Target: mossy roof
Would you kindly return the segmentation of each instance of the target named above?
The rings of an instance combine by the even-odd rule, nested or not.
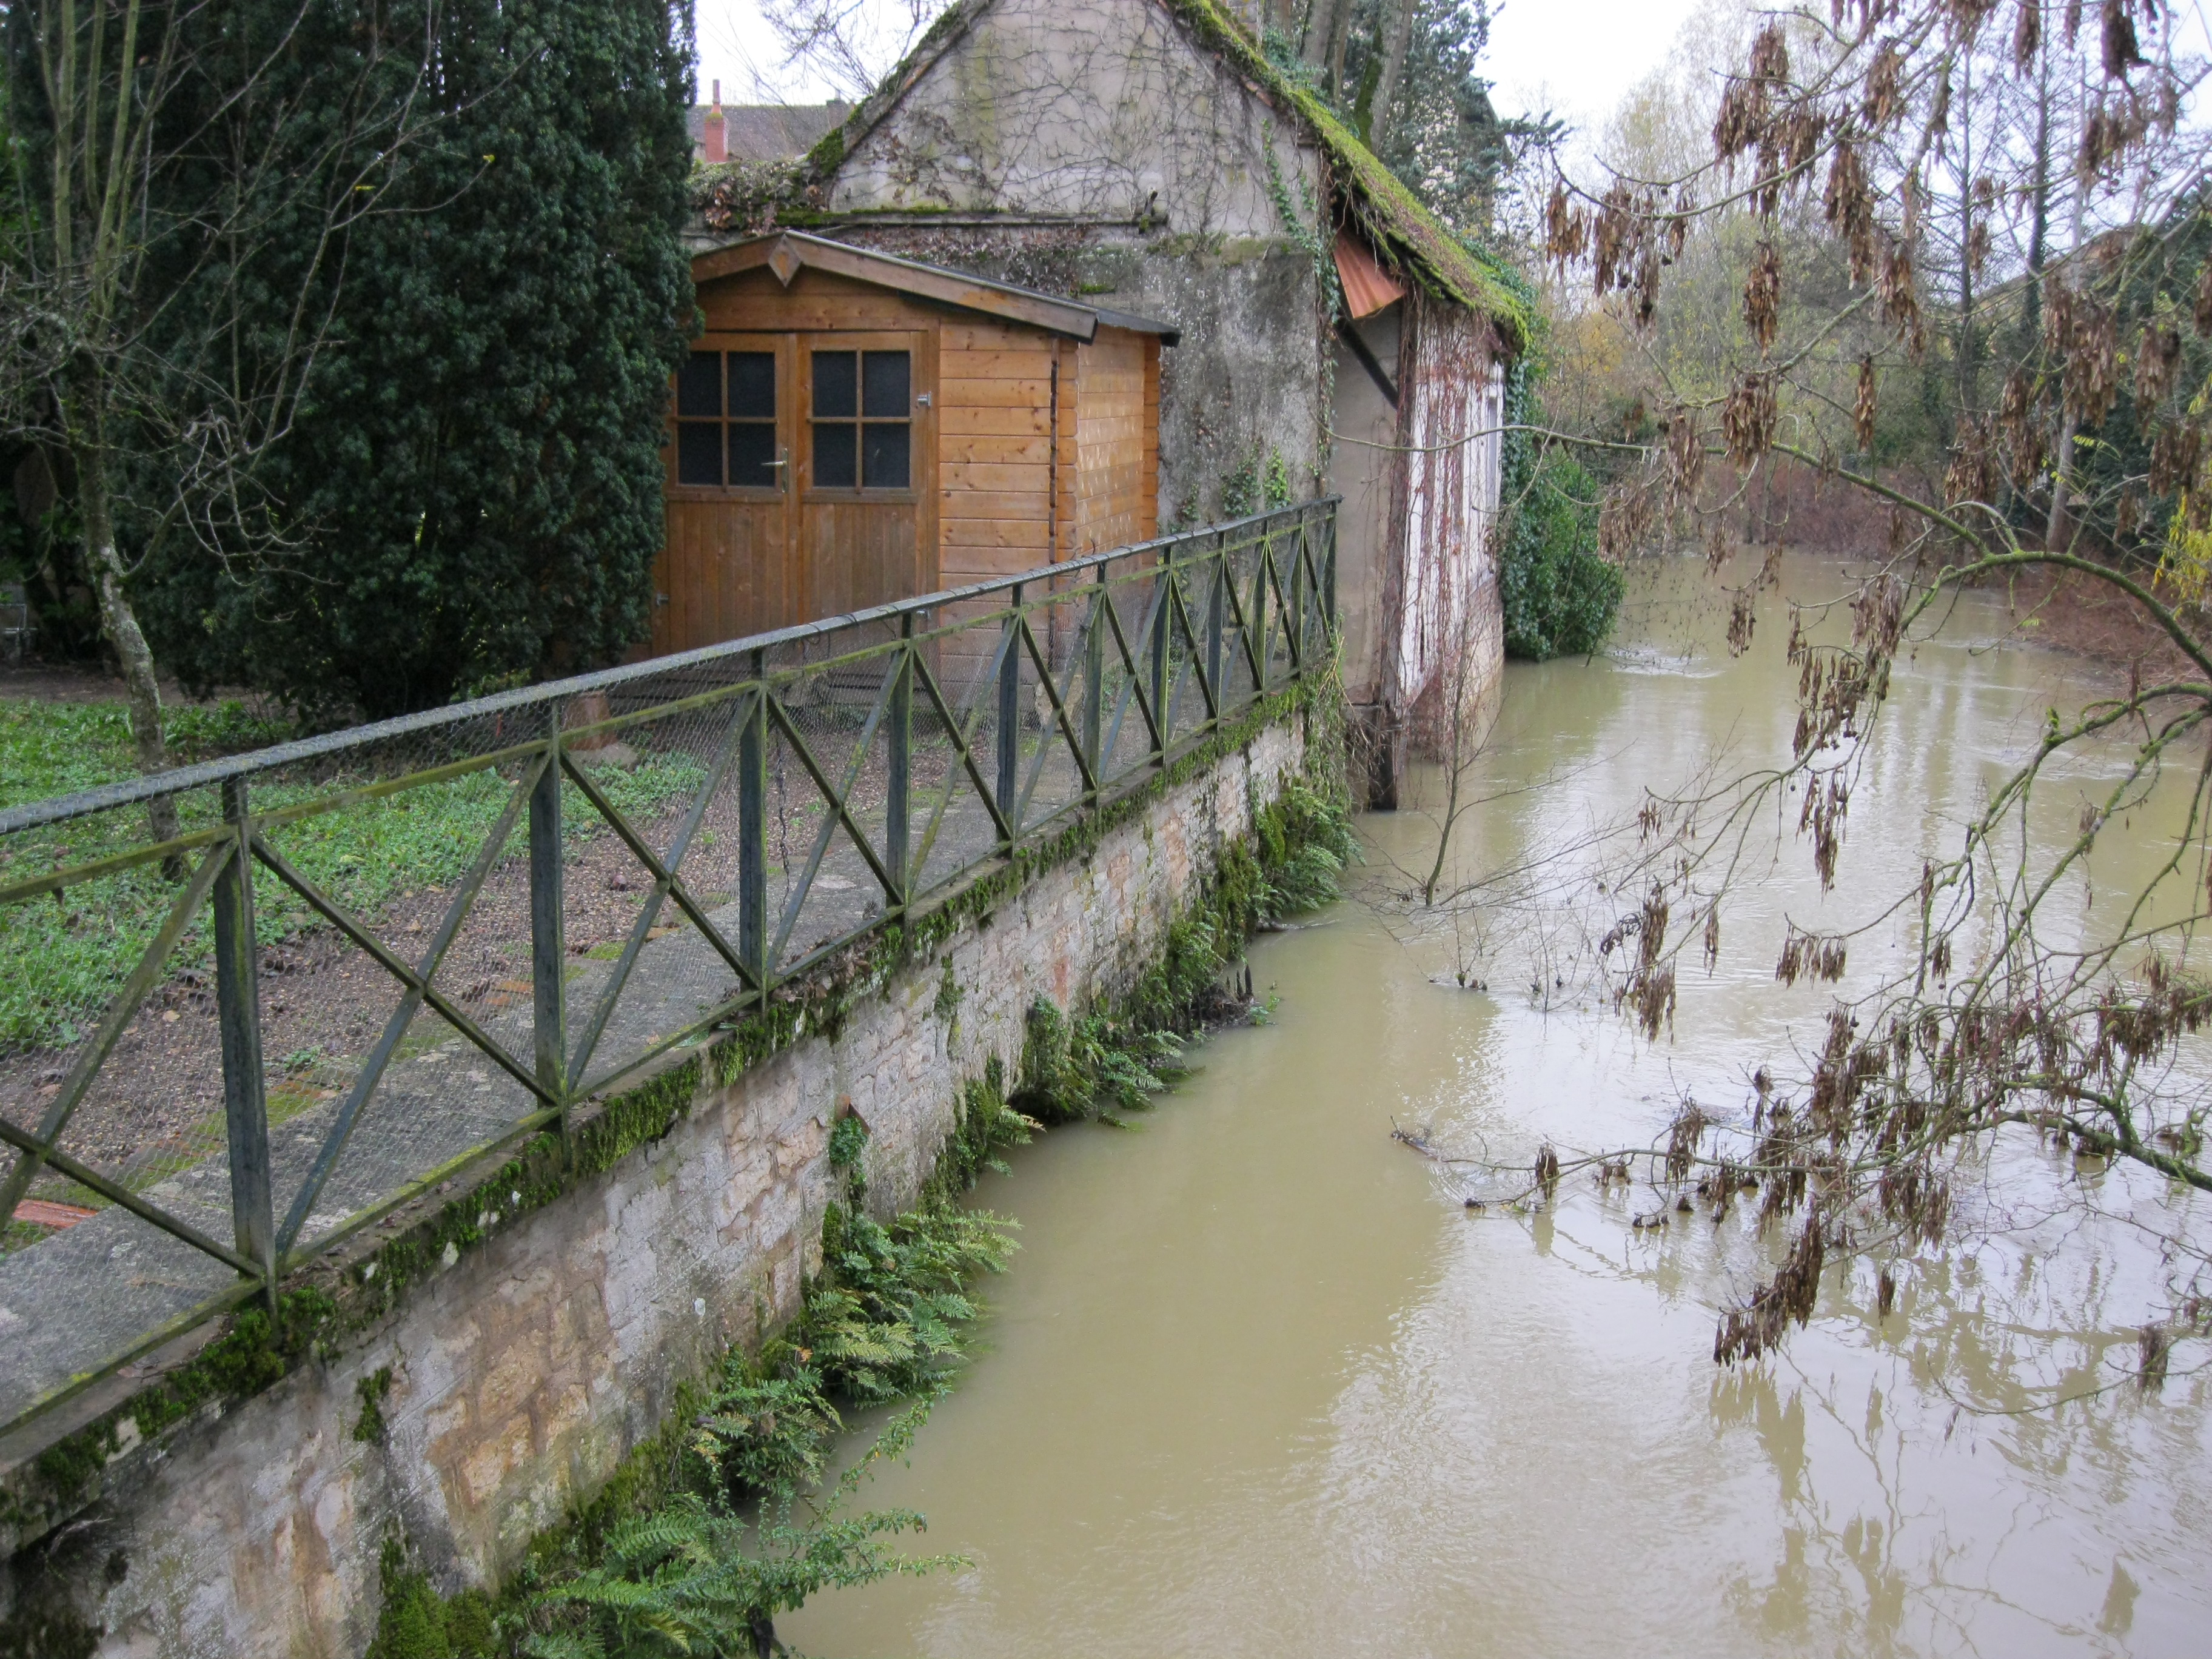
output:
[[[1516,346],[1528,338],[1530,320],[1525,302],[1488,263],[1453,234],[1316,92],[1285,76],[1216,0],[1161,0],[1206,46],[1226,58],[1279,106],[1297,111],[1328,156],[1340,194],[1361,229],[1386,253],[1395,257],[1427,289],[1489,316]]]
[[[1350,216],[1381,252],[1401,264],[1425,289],[1488,316],[1516,348],[1529,340],[1532,323],[1526,301],[1491,261],[1459,241],[1315,92],[1285,76],[1217,0],[1158,0],[1203,46],[1222,58],[1281,111],[1296,113],[1328,157],[1339,197]],[[834,172],[852,148],[890,111],[933,63],[963,35],[994,0],[956,0],[879,87],[817,145],[808,159],[822,175]]]

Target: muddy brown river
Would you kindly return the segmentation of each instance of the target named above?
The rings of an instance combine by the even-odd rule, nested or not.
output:
[[[1281,998],[1273,1024],[1218,1034],[1196,1054],[1202,1071],[1127,1129],[1067,1128],[1020,1150],[975,1197],[1022,1225],[1013,1269],[992,1284],[975,1361],[871,1500],[926,1511],[925,1549],[968,1555],[965,1569],[824,1596],[779,1627],[807,1654],[994,1656],[2212,1654],[2212,1398],[2203,1343],[2181,1345],[2162,1393],[2144,1397],[2130,1381],[2138,1327],[2174,1290],[2157,1232],[2190,1225],[2187,1202],[2156,1183],[2020,1146],[1980,1170],[1948,1246],[1904,1266],[1897,1310],[1876,1319],[1872,1265],[1831,1266],[1815,1317],[1778,1358],[1723,1372],[1710,1358],[1716,1310],[1749,1287],[1763,1249],[1747,1213],[1638,1233],[1653,1194],[1571,1182],[1549,1214],[1462,1207],[1482,1176],[1448,1171],[1390,1139],[1395,1123],[1453,1151],[1521,1163],[1547,1138],[1567,1148],[1650,1140],[1682,1094],[1735,1111],[1754,1068],[1815,1039],[1829,991],[1773,982],[1783,919],[1833,927],[1907,887],[2055,705],[2076,705],[2097,682],[2075,659],[1993,645],[2007,630],[1999,601],[1978,598],[1905,665],[1869,757],[1836,890],[1825,900],[1788,828],[1732,897],[1718,971],[1685,969],[1673,1040],[1647,1044],[1575,972],[1584,921],[1536,908],[1424,921],[1388,904],[1350,902],[1254,948],[1255,977]],[[1735,767],[1785,758],[1796,711],[1779,599],[1767,603],[1751,652],[1732,662],[1693,571],[1639,567],[1616,650],[1598,661],[1514,666],[1455,867],[1468,873],[1565,848],[1725,752]],[[2172,830],[2163,797],[2103,837],[2079,902],[2093,920]],[[1414,811],[1367,819],[1371,895],[1433,848],[1434,824]],[[2030,836],[2067,834],[2111,757],[2088,754],[2040,797]],[[1807,598],[1838,589],[1834,566],[1792,562],[1784,588]],[[1881,970],[1880,941],[1855,948],[1850,982]]]

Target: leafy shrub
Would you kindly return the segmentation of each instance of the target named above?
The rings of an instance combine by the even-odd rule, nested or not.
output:
[[[867,1403],[938,1391],[962,1353],[958,1328],[977,1313],[964,1289],[975,1276],[1003,1270],[1014,1248],[1009,1220],[938,1200],[906,1213],[887,1226],[838,1205],[830,1206],[823,1227],[823,1272],[793,1327],[763,1355],[772,1368],[790,1361],[810,1370],[825,1390]]]
[[[1597,484],[1577,462],[1553,452],[1538,461],[1525,489],[1510,497],[1499,570],[1507,655],[1540,661],[1561,655],[1586,655],[1598,649],[1613,629],[1624,587],[1622,572],[1597,554]]]
[[[820,1589],[862,1585],[896,1574],[920,1574],[965,1562],[954,1555],[915,1559],[890,1553],[882,1540],[923,1529],[923,1516],[906,1509],[848,1514],[845,1508],[880,1460],[903,1456],[928,1409],[925,1403],[894,1418],[865,1457],[844,1474],[821,1502],[802,1502],[796,1483],[785,1480],[750,1516],[724,1502],[684,1492],[652,1513],[618,1523],[609,1531],[597,1565],[541,1593],[532,1610],[554,1628],[531,1634],[523,1650],[536,1659],[636,1659],[674,1654],[768,1655],[782,1650],[773,1629],[775,1614],[796,1609]]]

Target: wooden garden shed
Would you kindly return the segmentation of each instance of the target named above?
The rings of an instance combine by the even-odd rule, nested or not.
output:
[[[692,265],[704,327],[676,382],[667,452],[665,544],[657,568],[652,653],[667,653],[1026,569],[1157,534],[1160,350],[1178,338],[1172,326],[794,232],[785,231],[700,253]]]

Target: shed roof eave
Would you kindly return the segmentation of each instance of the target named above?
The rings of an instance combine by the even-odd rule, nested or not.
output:
[[[1174,325],[1127,313],[1086,305],[796,231],[782,230],[702,251],[692,258],[695,283],[768,265],[785,282],[799,268],[816,268],[962,309],[1005,318],[1082,342],[1090,342],[1101,325],[1157,336],[1168,346],[1177,343],[1180,332]]]

